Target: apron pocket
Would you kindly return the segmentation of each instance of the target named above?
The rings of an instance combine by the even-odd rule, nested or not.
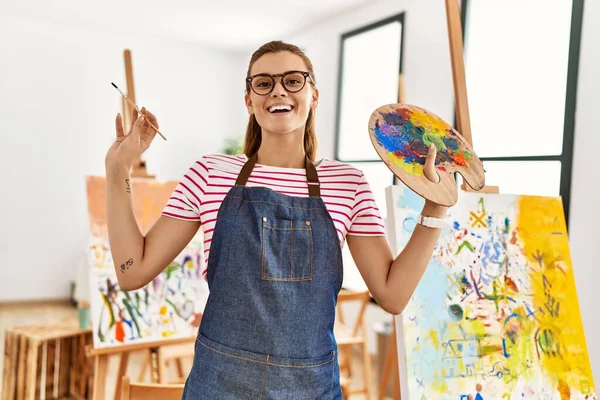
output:
[[[333,350],[323,357],[305,359],[274,357],[230,347],[210,339],[200,333],[196,343],[196,354],[193,367],[186,384],[186,400],[199,398],[203,399],[268,400],[316,400],[339,399],[339,372],[337,364],[337,354]]]
[[[262,279],[266,280],[291,282],[312,280],[313,241],[312,230],[310,220],[271,218],[263,217],[262,232]]]
[[[194,363],[186,382],[185,395],[182,400],[212,399],[227,400],[254,400],[261,399],[267,366],[266,357],[229,347],[209,339],[200,333],[196,342]]]
[[[335,352],[331,352],[328,356],[317,359],[296,360],[283,362],[274,357],[269,362],[262,399],[293,400],[327,400],[340,398],[338,373]]]

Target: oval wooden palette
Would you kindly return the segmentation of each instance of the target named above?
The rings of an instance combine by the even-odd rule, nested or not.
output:
[[[457,172],[462,175],[467,184],[475,190],[481,190],[485,184],[484,171],[482,163],[469,144],[461,135],[442,119],[427,110],[413,105],[403,104],[389,104],[378,108],[372,113],[369,123],[370,138],[378,154],[388,167],[404,184],[424,198],[441,205],[451,206],[456,203],[458,196],[458,188],[453,174]],[[429,147],[432,142],[437,149],[435,168],[440,178],[439,182],[434,183],[425,177],[423,170]]]

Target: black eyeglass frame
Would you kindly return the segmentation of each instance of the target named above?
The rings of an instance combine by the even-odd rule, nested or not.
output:
[[[285,90],[291,93],[297,93],[301,91],[306,85],[307,81],[310,79],[312,85],[312,78],[310,73],[306,71],[294,70],[290,70],[292,71],[287,71],[281,74],[275,74],[261,73],[250,76],[245,79],[247,85],[252,91],[258,95],[263,96],[269,95],[275,87],[275,77],[281,77],[281,83]],[[285,83],[284,77],[291,74],[297,74],[299,73],[304,77],[304,81],[302,87],[296,91],[289,90]],[[271,79],[272,85],[270,90],[266,93],[259,93],[253,88],[252,83],[253,79],[258,77],[267,77]]]

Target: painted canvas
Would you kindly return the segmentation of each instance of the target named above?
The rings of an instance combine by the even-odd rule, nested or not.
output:
[[[460,192],[456,206],[450,208],[450,216],[453,226],[443,231],[429,266],[404,312],[396,319],[402,396],[404,400],[497,400],[535,399],[556,400],[597,398],[589,360],[574,279],[561,198]],[[425,200],[402,185],[387,188],[388,213],[390,224],[390,240],[396,251],[402,248],[415,228],[415,222]]]
[[[200,273],[203,261],[203,250],[201,234],[197,235],[173,262],[166,266],[162,273],[142,289],[131,291],[124,291],[119,288],[117,277],[110,251],[106,223],[106,182],[104,177],[89,176],[87,180],[88,210],[90,223],[89,262],[92,324],[94,344],[95,348],[115,346],[143,341],[153,341],[169,338],[195,336],[197,331],[208,295],[208,285]],[[177,181],[161,182],[134,179],[131,183],[134,209],[141,230],[144,234],[158,218],[169,197],[177,185]]]

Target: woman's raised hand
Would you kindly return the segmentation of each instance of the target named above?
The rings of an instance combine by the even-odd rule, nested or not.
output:
[[[106,167],[109,168],[117,166],[123,166],[129,169],[133,164],[150,146],[158,131],[154,127],[159,128],[156,117],[143,107],[140,114],[134,109],[132,115],[132,123],[127,134],[125,134],[122,118],[120,112],[116,117],[116,137],[115,141],[110,147],[105,158]],[[151,122],[154,126],[152,128]]]

